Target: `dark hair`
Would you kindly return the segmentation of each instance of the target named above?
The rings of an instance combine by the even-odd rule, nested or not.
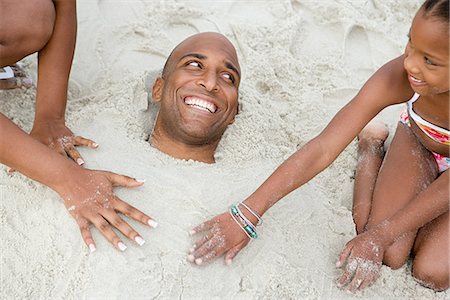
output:
[[[438,18],[442,21],[446,22],[448,25],[449,21],[449,0],[426,0],[423,4],[421,8],[422,9],[425,16],[434,17]]]

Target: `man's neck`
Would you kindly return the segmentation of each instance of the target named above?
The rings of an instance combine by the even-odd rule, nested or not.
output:
[[[155,148],[177,159],[192,160],[207,163],[215,163],[214,154],[218,143],[199,145],[189,145],[173,139],[164,134],[161,134],[161,131],[155,131],[152,133],[149,143]]]

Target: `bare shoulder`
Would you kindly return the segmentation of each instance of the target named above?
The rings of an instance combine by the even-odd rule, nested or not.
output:
[[[366,98],[375,95],[376,97],[376,101],[380,103],[380,105],[385,107],[390,105],[402,103],[408,101],[414,93],[409,84],[406,72],[403,65],[404,60],[404,56],[401,55],[382,66],[366,83],[363,87],[360,92]]]

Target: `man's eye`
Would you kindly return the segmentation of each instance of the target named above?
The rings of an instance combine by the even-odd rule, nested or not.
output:
[[[228,80],[234,83],[235,82],[234,77],[232,74],[228,73],[224,73],[222,76]]]
[[[190,66],[197,67],[197,68],[201,67],[200,63],[199,63],[195,61],[191,61],[190,63],[189,61],[187,65]]]

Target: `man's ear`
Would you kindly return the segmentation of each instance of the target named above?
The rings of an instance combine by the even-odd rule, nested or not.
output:
[[[236,107],[236,113],[230,121],[229,124],[230,125],[234,123],[236,115],[238,115],[241,109],[241,105],[238,101],[238,103]]]
[[[162,93],[164,85],[164,79],[163,79],[160,77],[158,77],[155,82],[152,89],[152,98],[154,102],[160,102],[162,97]]]

